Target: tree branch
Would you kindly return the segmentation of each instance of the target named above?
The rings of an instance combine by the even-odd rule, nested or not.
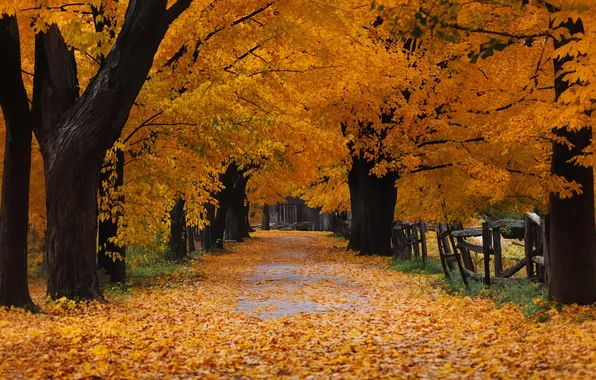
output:
[[[531,34],[513,34],[505,32],[485,29],[483,28],[467,28],[457,24],[448,24],[444,26],[454,29],[471,33],[482,33],[489,34],[516,39],[523,39],[543,37],[549,36],[547,32]]]
[[[434,166],[422,166],[419,168],[409,172],[412,173],[410,174],[426,171],[428,171],[440,169],[454,166],[453,164],[449,163],[450,164],[446,164]]]
[[[250,20],[257,15],[262,13],[271,7],[276,1],[273,1],[268,3],[264,6],[254,11],[247,15],[240,17],[230,24],[230,28],[244,22]],[[193,53],[193,63],[198,59],[200,49],[203,44],[211,38],[220,32],[227,28],[220,26],[215,28],[212,32],[208,33],[203,39],[196,42],[195,47]]]
[[[166,17],[166,21],[169,25],[170,24],[177,18],[187,9],[188,9],[191,4],[193,0],[178,0],[167,10]]]
[[[123,143],[127,143],[138,131],[144,127],[148,126],[153,120],[163,114],[164,111],[158,111],[158,112],[148,118],[135,128],[123,141]]]
[[[426,141],[419,144],[415,147],[420,148],[429,145],[434,145],[443,144],[451,142],[458,143],[479,142],[483,142],[485,141],[484,137],[476,137],[478,138],[473,138],[465,140],[458,140],[448,139],[436,140]]]

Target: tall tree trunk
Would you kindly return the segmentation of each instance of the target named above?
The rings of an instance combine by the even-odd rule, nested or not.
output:
[[[594,175],[592,167],[583,167],[573,164],[572,159],[582,154],[583,150],[591,145],[592,135],[591,127],[587,126],[580,130],[570,130],[564,127],[552,131],[574,145],[570,148],[565,144],[553,143],[552,164],[551,173],[581,185],[582,193],[563,200],[556,194],[550,195],[550,246],[548,250],[548,285],[550,297],[563,303],[591,304],[596,302],[596,232],[594,206]],[[574,58],[566,56],[554,60],[556,101],[571,86],[560,74],[565,63]],[[573,23],[570,19],[561,25],[569,30],[572,36],[585,32],[581,19]],[[572,38],[555,41],[555,48],[562,47],[574,39]]]
[[[45,159],[46,192],[47,196],[46,202],[48,221],[47,231],[48,269],[48,294],[54,299],[65,297],[73,299],[103,299],[99,286],[96,257],[97,200],[98,166],[80,160],[77,154],[70,154],[57,150]]]
[[[356,251],[363,255],[375,255],[391,256],[391,233],[393,218],[397,197],[397,190],[394,183],[398,178],[397,173],[390,172],[380,179],[369,172],[375,165],[360,157],[353,157],[353,164],[348,177],[351,198],[352,216],[352,224],[350,241],[347,248]]]
[[[270,230],[270,206],[268,205],[264,205],[263,208],[262,225],[261,229],[266,231]]]
[[[245,206],[245,237],[250,237],[249,233],[254,232],[256,232],[255,231],[250,224],[250,204],[247,200]],[[245,200],[246,198],[246,192],[245,194]]]
[[[188,248],[188,252],[191,253],[195,251],[196,250],[195,246],[194,233],[194,227],[192,226],[188,226],[186,231],[186,235]]]
[[[184,207],[186,201],[180,198],[176,200],[175,205],[170,214],[171,216],[171,229],[169,247],[170,245],[170,250],[174,259],[178,261],[184,260],[187,254],[186,249],[186,241],[185,237],[186,231],[186,221]]]
[[[246,181],[243,176],[239,174],[230,193],[230,203],[227,209],[225,235],[228,240],[242,241],[246,238],[250,237],[249,232],[249,228],[247,220],[248,216],[247,208],[245,204],[246,198],[245,188],[246,186]]]
[[[129,1],[122,28],[110,52],[80,98],[78,92],[76,63],[72,50],[68,49],[57,25],[50,25],[45,32],[36,35],[36,57],[34,102],[35,130],[44,158],[48,220],[48,293],[53,299],[65,296],[71,298],[102,299],[97,280],[96,245],[97,219],[96,210],[98,174],[106,152],[118,138],[128,118],[129,113],[153,63],[154,56],[171,23],[190,6],[191,0],[178,0],[169,6],[166,0]]]
[[[117,209],[116,214],[105,220],[100,220],[98,227],[98,264],[110,277],[111,282],[116,283],[120,282],[122,283],[126,281],[126,264],[125,260],[126,254],[126,248],[122,243],[116,244],[112,241],[118,237],[118,220],[123,216],[120,209]],[[115,172],[117,177],[114,184],[116,189],[121,190],[124,183],[124,152],[118,149],[116,156]],[[100,173],[99,186],[100,196],[107,196],[102,182],[108,182],[111,174],[110,171]],[[117,201],[124,203],[124,199],[122,198]]]
[[[249,230],[247,227],[248,209],[246,203],[246,191],[247,179],[244,174],[244,171],[239,169],[238,165],[233,161],[229,166],[223,181],[225,188],[222,192],[228,203],[226,214],[225,231],[226,239],[230,240],[241,241],[245,238],[249,237]]]
[[[244,217],[243,219],[244,214],[242,210],[235,209],[234,207],[228,207],[226,215],[226,223],[225,232],[226,240],[241,241],[243,240],[243,229],[245,226]]]
[[[219,198],[219,207],[216,211],[213,225],[211,229],[212,237],[213,241],[211,246],[219,249],[223,249],[224,245],[224,233],[226,225],[226,217],[228,206],[227,201],[221,197],[217,197]]]
[[[202,232],[202,247],[203,251],[208,251],[215,246],[215,241],[213,237],[214,236],[213,231],[213,227],[215,223],[215,206],[210,203],[206,205],[207,215],[207,220],[209,221],[209,225],[205,226]]]
[[[220,180],[224,187],[217,196],[219,207],[217,211],[212,231],[216,246],[221,249],[223,246],[224,234],[226,239],[240,241],[249,236],[246,220],[247,218],[246,197],[246,179],[243,172],[234,161],[228,165],[224,174],[220,175]]]
[[[29,295],[27,277],[27,249],[28,215],[31,157],[32,121],[26,92],[22,81],[21,72],[20,45],[17,20],[14,16],[10,17],[5,15],[0,20],[0,53],[3,57],[0,61],[0,102],[6,126],[6,139],[2,185],[2,195],[0,217],[0,306],[15,306],[36,309]]]

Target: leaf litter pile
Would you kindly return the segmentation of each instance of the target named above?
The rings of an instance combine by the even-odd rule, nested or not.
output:
[[[234,245],[224,253],[206,255],[191,265],[202,275],[180,283],[134,288],[129,298],[104,304],[44,303],[42,286],[34,286],[33,293],[44,312],[34,315],[20,311],[0,310],[0,377],[136,378],[141,377],[260,378],[283,377],[308,378],[456,378],[467,377],[524,378],[589,378],[596,375],[596,322],[592,317],[578,322],[577,315],[594,313],[594,308],[569,307],[550,311],[551,317],[546,323],[525,318],[519,307],[512,305],[498,307],[488,299],[451,296],[429,283],[429,277],[392,271],[387,260],[374,257],[358,257],[344,249],[345,244],[322,234],[282,232],[260,232],[245,243]]]

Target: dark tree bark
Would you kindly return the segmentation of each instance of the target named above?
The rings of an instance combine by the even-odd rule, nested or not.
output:
[[[180,198],[176,200],[175,205],[170,214],[171,218],[170,238],[169,245],[173,258],[178,261],[181,261],[185,259],[187,255],[186,232],[186,222],[184,206],[185,206],[185,201]]]
[[[268,205],[264,205],[263,208],[262,225],[261,229],[266,231],[270,230],[270,206]]]
[[[126,280],[126,264],[125,260],[126,252],[126,248],[123,244],[119,245],[114,244],[113,240],[117,239],[118,233],[118,219],[124,217],[119,209],[117,213],[106,220],[98,220],[98,245],[97,258],[99,268],[104,270],[109,275],[111,283],[124,283]],[[112,19],[104,13],[104,8],[100,6],[99,8],[92,5],[91,8],[93,16],[96,33],[102,33],[112,26]],[[117,161],[115,167],[115,173],[117,176],[115,187],[120,189],[123,185],[124,171],[124,152],[119,149],[116,153]],[[100,197],[106,196],[106,191],[103,186],[104,182],[108,182],[110,177],[111,171],[105,172],[101,171],[99,181],[99,191]],[[102,54],[98,54],[95,59],[100,65],[105,62],[106,56]],[[113,39],[115,36],[115,31],[111,29],[110,34]],[[117,201],[124,203],[123,197]]]
[[[196,250],[195,246],[194,231],[194,227],[192,226],[188,226],[186,232],[188,251],[190,253],[194,252]]]
[[[582,193],[563,200],[556,194],[550,195],[550,242],[547,274],[549,293],[551,298],[563,303],[591,304],[596,302],[596,232],[594,208],[594,175],[592,167],[579,167],[570,160],[580,155],[585,148],[590,146],[592,138],[592,128],[588,126],[580,130],[569,130],[564,127],[552,131],[574,145],[570,149],[566,144],[553,143],[552,164],[551,173],[581,185]],[[571,86],[560,74],[565,63],[574,58],[566,56],[554,60],[556,101]],[[573,23],[570,19],[562,25],[570,31],[571,37],[555,41],[555,49],[563,46],[573,40],[573,36],[585,32],[581,19]]]
[[[243,170],[239,169],[238,165],[233,161],[228,168],[224,182],[225,188],[224,192],[227,199],[228,204],[226,216],[226,224],[225,231],[226,239],[230,240],[241,241],[245,238],[249,237],[249,228],[247,227],[248,211],[246,196],[246,191],[247,179]]]
[[[210,248],[214,247],[219,249],[223,249],[224,243],[224,233],[226,225],[226,216],[228,207],[228,203],[226,199],[220,195],[216,198],[218,198],[219,206],[215,212],[214,221],[211,230],[212,243]]]
[[[226,239],[231,240],[240,241],[249,236],[246,220],[246,180],[243,170],[240,170],[237,164],[232,161],[227,168],[225,173],[221,175],[220,180],[224,187],[217,196],[219,207],[217,211],[212,231],[216,246],[221,249],[223,246],[224,234]]]
[[[245,237],[250,237],[248,233],[255,232],[255,231],[250,224],[250,204],[247,200],[246,202],[245,207],[245,228],[247,236]]]
[[[112,240],[118,236],[118,219],[122,217],[121,211],[117,211],[116,215],[112,215],[111,218],[99,221],[98,230],[98,251],[97,258],[99,268],[103,269],[110,277],[111,282],[116,283],[120,282],[123,283],[126,281],[126,264],[125,260],[126,254],[126,247],[122,244],[115,244]],[[116,153],[117,161],[115,165],[115,170],[117,177],[114,185],[119,190],[124,184],[124,152],[119,149]],[[112,171],[100,172],[99,188],[100,196],[105,196],[106,192],[102,184],[108,181]],[[124,203],[123,198],[118,201]]]
[[[232,207],[228,207],[226,215],[226,219],[225,236],[227,240],[242,241],[242,231],[244,226],[243,213],[236,210]]]
[[[352,219],[351,234],[348,249],[356,251],[363,255],[374,255],[391,256],[391,233],[393,218],[397,197],[397,190],[394,184],[398,178],[398,173],[390,172],[380,179],[369,172],[375,165],[363,158],[352,156],[353,164],[348,176],[348,183],[351,197]]]
[[[207,220],[209,221],[209,225],[205,226],[202,232],[202,247],[203,251],[208,251],[214,247],[215,245],[213,230],[213,227],[215,223],[215,206],[210,203],[206,205],[207,215]]]
[[[124,23],[113,47],[80,99],[76,79],[76,64],[72,51],[67,49],[57,26],[53,25],[36,37],[36,71],[35,80],[39,86],[37,97],[39,101],[38,116],[34,129],[44,157],[48,222],[48,293],[53,299],[61,297],[91,299],[103,299],[98,284],[96,256],[96,237],[97,219],[96,210],[98,175],[106,150],[112,146],[122,131],[134,101],[146,79],[153,62],[153,58],[169,26],[190,4],[192,0],[178,0],[168,9],[166,0],[129,1]]]
[[[2,198],[0,216],[0,305],[22,307],[30,309],[36,309],[29,295],[27,276],[27,250],[28,212],[31,158],[32,118],[25,89],[21,75],[20,41],[16,17],[4,15],[0,20],[0,99],[0,103],[6,126],[6,139],[2,185]]]

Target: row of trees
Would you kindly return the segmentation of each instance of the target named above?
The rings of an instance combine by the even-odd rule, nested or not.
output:
[[[338,120],[349,150],[347,182],[353,215],[352,236],[349,246],[362,253],[388,254],[393,213],[386,215],[385,210],[395,208],[398,187],[409,193],[408,201],[419,204],[398,203],[398,212],[407,217],[424,214],[427,219],[449,221],[466,218],[490,204],[522,211],[537,207],[547,213],[550,239],[547,254],[548,284],[551,297],[566,303],[590,304],[596,301],[594,209],[591,120],[591,79],[593,70],[588,63],[592,38],[584,27],[585,20],[593,20],[592,6],[588,3],[511,1],[494,4],[471,2],[454,7],[452,3],[433,4],[422,2],[409,18],[403,14],[404,3],[394,7],[384,4],[374,7],[379,15],[370,38],[378,39],[378,48],[404,57],[401,78],[407,78],[398,89],[392,88],[376,104],[366,97],[375,114],[363,118]],[[317,197],[321,183],[333,180],[328,177],[314,183],[312,205],[325,206]],[[381,75],[367,68],[374,75]]]
[[[550,212],[549,276],[551,296],[565,302],[596,302],[594,206],[590,121],[592,92],[589,59],[593,38],[583,25],[593,19],[592,7],[577,1],[536,2],[509,0],[490,5],[480,1],[401,1],[364,7],[356,1],[326,2],[227,1],[205,5],[191,0],[130,2],[126,5],[115,1],[64,2],[51,6],[34,1],[5,3],[0,8],[0,52],[8,58],[0,63],[0,102],[6,127],[0,238],[0,304],[31,307],[27,288],[26,265],[28,215],[35,213],[46,226],[46,253],[48,268],[48,292],[51,297],[101,299],[96,264],[107,270],[115,282],[124,280],[124,245],[149,245],[160,236],[170,236],[171,251],[181,259],[186,224],[202,229],[204,249],[223,244],[223,236],[239,241],[248,235],[247,204],[271,204],[296,193],[328,212],[353,211],[351,248],[364,254],[389,254],[391,225],[395,215],[448,222],[470,216],[489,205],[518,211],[539,206]],[[29,213],[29,182],[45,190],[45,207],[34,202]],[[38,153],[30,150],[33,132],[43,159],[43,169],[37,168]]]

